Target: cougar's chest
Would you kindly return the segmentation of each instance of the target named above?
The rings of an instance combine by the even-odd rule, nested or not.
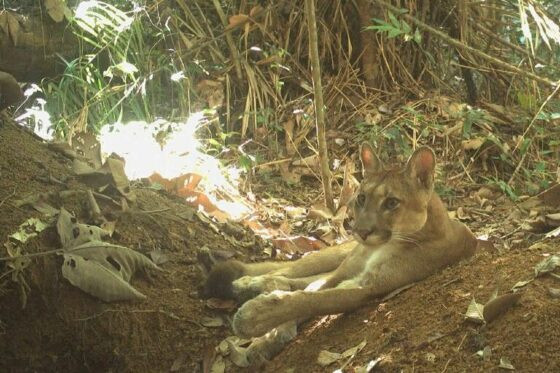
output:
[[[363,266],[360,272],[356,277],[355,281],[360,286],[368,286],[373,274],[381,270],[385,264],[393,260],[394,257],[399,254],[401,250],[401,246],[395,243],[388,242],[370,251],[364,261]]]

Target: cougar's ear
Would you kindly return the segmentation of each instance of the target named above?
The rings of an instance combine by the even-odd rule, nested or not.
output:
[[[407,170],[412,178],[419,181],[420,184],[426,188],[432,188],[435,172],[435,163],[436,165],[435,155],[432,149],[426,146],[424,146],[417,149],[412,155],[408,161],[407,166]]]
[[[375,153],[373,149],[369,143],[365,142],[361,144],[360,153],[360,157],[362,164],[362,172],[364,175],[370,173],[376,173],[381,172],[383,168],[381,162]]]

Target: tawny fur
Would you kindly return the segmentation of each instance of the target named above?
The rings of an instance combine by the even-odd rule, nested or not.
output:
[[[209,294],[233,296],[243,300],[254,297],[243,304],[234,316],[233,327],[236,334],[242,337],[258,337],[281,325],[278,330],[287,329],[293,322],[315,316],[350,311],[365,304],[370,299],[381,296],[407,284],[421,280],[443,268],[472,255],[477,247],[477,240],[466,226],[459,222],[449,219],[446,208],[432,188],[435,171],[435,157],[433,151],[426,147],[420,148],[413,154],[405,167],[386,169],[368,144],[363,144],[360,154],[364,170],[364,177],[353,203],[355,220],[354,231],[356,240],[342,245],[330,247],[293,262],[273,262],[246,264],[239,262],[229,262],[216,267],[210,275],[205,287]]]

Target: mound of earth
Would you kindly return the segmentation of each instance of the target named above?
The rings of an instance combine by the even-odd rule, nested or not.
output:
[[[156,251],[167,259],[160,264],[164,271],[148,277],[136,276],[131,283],[148,298],[141,302],[104,303],[75,288],[61,276],[62,257],[55,255],[34,255],[23,275],[30,288],[22,292],[19,283],[8,281],[0,288],[1,372],[51,371],[86,372],[112,371],[117,372],[209,372],[217,344],[231,333],[229,322],[232,310],[225,304],[210,304],[197,297],[201,278],[199,254],[204,247],[225,256],[254,257],[262,252],[264,243],[245,230],[235,241],[225,232],[198,218],[181,200],[139,184],[134,188],[138,200],[126,210],[109,200],[99,200],[104,216],[117,223],[111,242],[148,254]],[[376,301],[350,314],[322,317],[305,323],[296,338],[272,362],[258,369],[268,372],[295,372],[356,371],[371,361],[380,360],[374,370],[381,371],[449,372],[496,371],[512,366],[518,371],[560,371],[560,334],[559,299],[553,296],[560,281],[552,276],[542,276],[520,288],[521,297],[518,303],[486,325],[466,321],[464,315],[473,298],[484,304],[495,292],[506,293],[518,282],[533,279],[535,265],[557,250],[552,239],[532,244],[505,222],[513,206],[501,199],[492,213],[476,215],[469,224],[478,233],[493,231],[495,249],[482,249],[471,259],[437,274],[382,302]],[[53,206],[71,211],[83,222],[88,222],[84,193],[64,194],[60,191],[82,191],[88,189],[72,173],[70,160],[56,152],[29,133],[9,123],[4,123],[0,129],[0,236],[4,242],[30,217],[44,218],[37,210],[14,202],[35,194],[47,193]],[[55,229],[52,225],[25,245],[23,254],[38,254],[61,248]],[[365,341],[365,347],[354,355],[322,368],[317,362],[320,351],[342,352]],[[0,276],[10,279],[12,274],[5,260],[0,265]],[[228,371],[256,371],[253,367],[245,369],[228,366]],[[516,238],[516,247],[511,249],[504,242]],[[472,203],[466,197],[454,203],[460,205]]]

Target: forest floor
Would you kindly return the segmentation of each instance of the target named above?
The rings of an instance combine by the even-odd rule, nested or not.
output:
[[[236,242],[253,242],[242,249],[233,246],[227,235],[194,216],[192,210],[178,197],[139,184],[134,187],[138,200],[126,211],[108,202],[100,202],[103,214],[117,223],[110,241],[149,254],[156,250],[166,258],[159,264],[165,271],[149,277],[136,276],[131,283],[148,298],[141,302],[104,303],[74,287],[61,274],[62,257],[55,255],[35,256],[23,273],[30,289],[26,292],[26,306],[22,308],[21,289],[14,283],[0,289],[0,372],[209,372],[215,355],[215,347],[226,337],[232,334],[228,319],[235,311],[226,304],[211,304],[199,298],[198,291],[202,279],[198,254],[203,246],[226,257],[234,255],[242,259],[260,258],[267,243],[245,230]],[[498,288],[500,294],[506,293],[518,282],[533,279],[535,265],[558,251],[557,239],[527,232],[522,224],[526,217],[505,196],[477,185],[461,186],[446,182],[447,187],[456,188],[455,199],[445,198],[449,208],[478,235],[488,235],[493,244],[478,251],[473,258],[432,276],[384,302],[375,301],[350,314],[322,317],[305,323],[296,338],[262,370],[268,372],[332,372],[344,365],[343,372],[352,372],[372,361],[380,360],[374,372],[444,372],[503,371],[509,362],[519,372],[560,372],[560,301],[554,288],[560,288],[559,280],[550,276],[541,276],[522,287],[520,301],[486,326],[466,321],[464,315],[473,298],[484,304]],[[42,213],[14,202],[33,194],[87,189],[71,172],[70,160],[54,151],[31,134],[5,122],[0,129],[0,236],[4,242],[30,217],[42,218]],[[260,189],[297,205],[313,189],[317,199],[320,187],[318,183],[302,192],[297,187],[273,188],[265,184],[253,188],[258,199]],[[58,249],[61,243],[52,224],[25,245],[25,254]],[[85,199],[78,194],[73,197],[52,197],[51,204],[75,213],[79,220],[84,219]],[[365,346],[353,356],[323,367],[316,362],[320,351],[342,352],[365,341]],[[9,270],[7,262],[0,262],[0,277]],[[255,371],[228,366],[227,371]]]

